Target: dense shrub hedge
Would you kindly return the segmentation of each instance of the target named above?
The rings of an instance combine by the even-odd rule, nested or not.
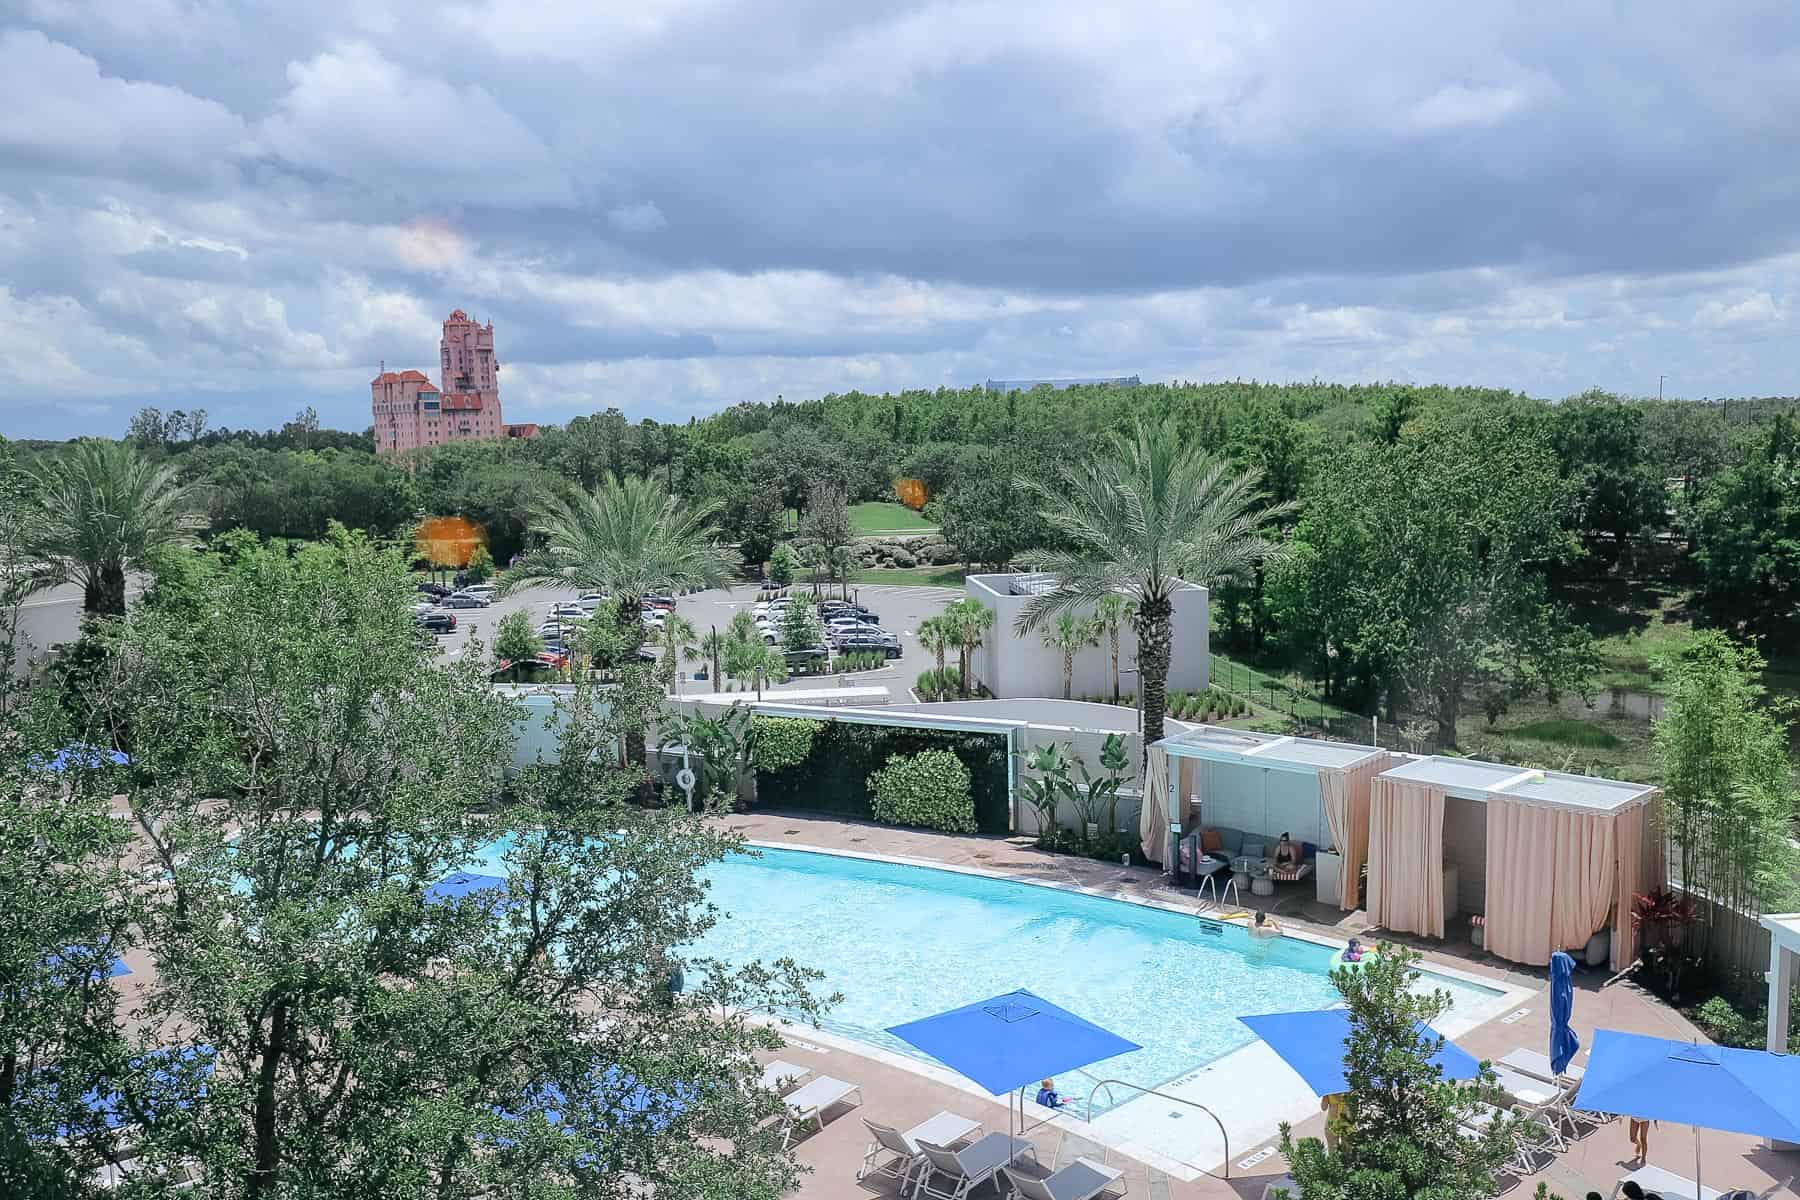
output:
[[[813,737],[810,752],[804,761],[785,768],[758,770],[757,806],[830,812],[865,820],[874,817],[868,780],[895,755],[913,755],[928,749],[950,750],[969,771],[971,796],[977,827],[983,833],[1007,833],[1010,827],[1007,785],[1007,742],[1004,734],[898,728],[827,719]]]
[[[814,739],[824,723],[810,719],[766,717],[758,715],[753,718],[751,736],[751,765],[759,771],[778,771],[804,763],[811,751]]]
[[[950,750],[926,750],[913,755],[896,755],[889,758],[886,765],[868,778],[873,818],[884,823],[946,830],[950,832],[971,833],[977,829],[971,794],[971,776],[966,766]]]

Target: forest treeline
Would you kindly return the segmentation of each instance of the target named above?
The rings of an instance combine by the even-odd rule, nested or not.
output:
[[[442,445],[394,461],[375,457],[369,437],[322,429],[309,409],[273,432],[206,429],[204,415],[143,410],[130,435],[148,455],[169,457],[183,481],[204,485],[212,531],[243,528],[268,537],[318,539],[333,520],[381,536],[405,536],[422,514],[456,514],[483,524],[499,562],[525,547],[531,505],[556,486],[592,487],[606,476],[651,476],[685,499],[718,502],[718,528],[751,567],[764,561],[818,484],[835,485],[851,502],[891,498],[895,478],[922,479],[944,535],[971,564],[1016,562],[1050,539],[1018,481],[1104,451],[1108,437],[1142,418],[1168,422],[1236,465],[1257,469],[1269,501],[1297,504],[1283,532],[1294,550],[1288,561],[1217,596],[1222,635],[1263,644],[1273,636],[1335,696],[1366,705],[1385,693],[1391,660],[1423,637],[1459,644],[1470,661],[1450,670],[1436,690],[1461,695],[1495,652],[1539,660],[1507,667],[1508,689],[1563,678],[1553,597],[1561,578],[1634,569],[1649,555],[1686,570],[1699,616],[1740,636],[1791,637],[1800,607],[1800,459],[1793,398],[1644,401],[1595,392],[1551,403],[1498,388],[1227,382],[994,393],[978,389],[836,394],[805,402],[745,403],[681,425],[629,420],[616,408],[576,418],[533,439]],[[1438,613],[1434,595],[1488,589],[1479,613]],[[55,444],[14,443],[14,457],[56,452]]]

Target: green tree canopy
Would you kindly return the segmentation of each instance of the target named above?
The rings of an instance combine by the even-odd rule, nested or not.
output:
[[[1425,423],[1393,445],[1354,445],[1341,448],[1322,463],[1307,483],[1291,556],[1272,580],[1273,602],[1285,633],[1335,694],[1370,704],[1385,691],[1391,715],[1400,707],[1437,719],[1444,742],[1454,745],[1456,720],[1473,700],[1492,706],[1535,689],[1549,693],[1583,685],[1593,664],[1590,639],[1549,602],[1544,571],[1577,551],[1559,522],[1573,485],[1562,479],[1537,419],[1516,409],[1484,408]]]
[[[663,1195],[776,1198],[797,1180],[777,1129],[758,1126],[782,1109],[760,1085],[752,1051],[779,1044],[772,1031],[740,1014],[769,1006],[814,1011],[805,976],[791,969],[708,965],[694,977],[695,1004],[668,1004],[669,948],[693,943],[711,920],[697,873],[735,844],[684,813],[626,806],[637,777],[610,753],[622,730],[647,718],[657,699],[643,690],[580,691],[563,706],[557,758],[528,766],[501,798],[494,764],[509,761],[517,713],[487,686],[479,663],[442,664],[410,631],[403,564],[350,535],[291,554],[247,547],[206,581],[207,603],[179,614],[148,606],[117,639],[94,711],[131,735],[131,807],[148,865],[128,890],[157,975],[141,994],[140,1050],[179,1050],[153,1104],[140,1101],[147,1068],[126,1066],[120,1084],[136,1126],[139,1171],[198,1164],[209,1194],[228,1197],[527,1197]],[[428,892],[434,882],[468,867],[505,876],[505,889],[442,902]]]
[[[1297,1200],[1457,1200],[1494,1195],[1496,1174],[1512,1154],[1521,1125],[1500,1115],[1475,1133],[1466,1128],[1483,1108],[1481,1081],[1449,1082],[1431,1060],[1442,1040],[1422,1029],[1450,1009],[1450,998],[1444,991],[1418,992],[1418,952],[1387,944],[1359,970],[1339,969],[1332,976],[1349,1012],[1350,1032],[1346,1042],[1344,1116],[1334,1135],[1336,1148],[1330,1151],[1318,1138],[1295,1139],[1288,1124],[1282,1124],[1280,1149],[1297,1184]]]

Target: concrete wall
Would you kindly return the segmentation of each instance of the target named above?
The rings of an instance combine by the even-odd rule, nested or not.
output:
[[[558,702],[566,703],[575,695],[574,685],[494,685],[495,691],[521,705],[524,711],[512,724],[517,739],[512,760],[504,773],[509,778],[540,759],[553,763],[558,757],[560,732],[567,719],[566,713],[558,711]],[[605,700],[596,699],[604,710]]]
[[[83,609],[81,588],[74,585],[64,585],[36,593],[26,599],[17,611],[17,639],[8,669],[15,677],[25,674],[32,660],[45,658],[55,645],[74,642],[79,636]],[[134,575],[127,578],[127,606],[134,605],[148,579]]]
[[[1295,840],[1323,846],[1331,841],[1323,815],[1316,772],[1292,771],[1252,765],[1201,760],[1197,765],[1199,771],[1200,827],[1218,826],[1265,836],[1271,845],[1286,831]],[[1193,789],[1192,770],[1184,770],[1181,785],[1189,790],[1180,797],[1185,806]],[[1187,765],[1191,760],[1171,759]]]
[[[1011,594],[1012,574],[970,575],[966,582],[966,593],[994,611],[997,619],[973,661],[979,681],[998,697],[1062,697],[1062,654],[1042,644],[1042,632],[1014,633],[1014,620],[1032,597]],[[1174,596],[1174,651],[1167,685],[1169,689],[1198,690],[1208,686],[1209,595],[1205,588],[1185,584]],[[1074,661],[1072,696],[1110,695],[1112,684],[1110,644],[1103,637],[1101,645],[1078,652]],[[1121,692],[1134,693],[1139,690],[1136,676],[1122,674],[1137,663],[1136,636],[1128,625],[1121,631]],[[1092,616],[1091,609],[1078,611],[1080,616]]]

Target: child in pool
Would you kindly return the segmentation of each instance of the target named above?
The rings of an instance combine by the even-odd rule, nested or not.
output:
[[[1357,938],[1353,936],[1349,940],[1343,954],[1343,962],[1358,962],[1362,960],[1364,953],[1364,949]]]

